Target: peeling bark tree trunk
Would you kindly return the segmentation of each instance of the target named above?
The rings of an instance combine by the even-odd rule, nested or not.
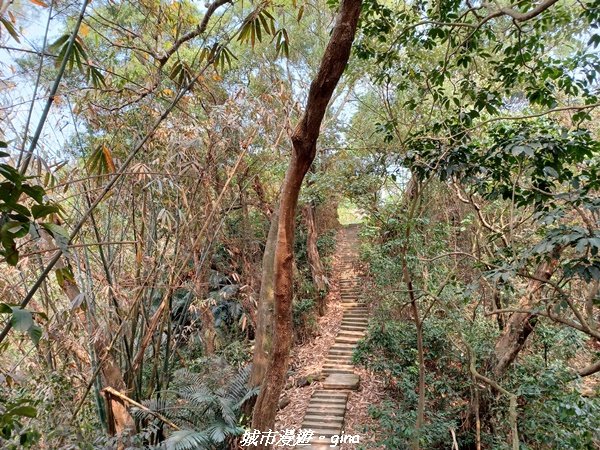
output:
[[[79,320],[85,325],[89,325],[89,329],[93,330],[92,343],[98,359],[102,365],[101,370],[105,385],[122,392],[126,392],[126,385],[120,368],[109,351],[109,340],[92,318],[88,319],[85,312],[80,305],[74,307]],[[135,431],[135,424],[125,405],[120,401],[107,398],[107,410],[109,421],[109,433],[114,434],[121,434],[125,432]],[[55,271],[59,286],[72,304],[79,302],[81,293],[73,277],[72,271],[62,256],[55,266]],[[54,248],[53,240],[45,230],[41,229],[40,234],[46,248]]]
[[[317,235],[315,219],[315,210],[312,204],[308,203],[303,209],[303,213],[307,230],[307,255],[313,281],[317,290],[319,296],[318,305],[318,312],[321,317],[325,312],[325,307],[324,300],[326,288],[326,280],[325,273],[318,250],[317,243]]]
[[[495,348],[492,365],[492,371],[497,379],[501,377],[509,366],[513,363],[519,353],[525,345],[527,338],[531,333],[535,327],[537,318],[533,314],[522,312],[515,312],[506,323],[503,333],[497,342]],[[532,310],[538,305],[540,296],[539,291],[544,286],[545,282],[550,280],[558,265],[558,252],[549,259],[540,263],[536,270],[534,277],[530,280],[525,294],[518,302],[517,309],[522,310]]]
[[[322,121],[333,92],[348,62],[361,8],[361,0],[342,0],[336,22],[316,76],[311,84],[305,111],[292,136],[292,154],[283,184],[280,201],[277,244],[275,254],[275,316],[273,341],[277,343],[270,356],[268,366],[254,410],[252,428],[264,431],[273,428],[280,394],[284,386],[288,366],[289,354],[293,338],[292,319],[292,290],[293,246],[295,230],[295,215],[298,198],[302,182],[316,154],[316,144]],[[257,448],[268,449],[271,445],[264,444]]]

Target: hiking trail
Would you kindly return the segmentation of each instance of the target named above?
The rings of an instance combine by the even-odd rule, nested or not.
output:
[[[332,436],[342,434],[344,427],[344,421],[350,391],[358,389],[360,381],[359,375],[355,374],[352,356],[358,342],[364,337],[368,322],[368,308],[361,298],[362,280],[357,268],[358,256],[358,226],[348,226],[338,233],[338,259],[334,269],[338,275],[339,290],[343,314],[339,330],[332,345],[329,349],[321,372],[324,377],[321,388],[315,390],[311,397],[300,428],[313,430],[314,434],[309,447],[304,447],[312,450],[339,449],[339,446],[332,447]]]

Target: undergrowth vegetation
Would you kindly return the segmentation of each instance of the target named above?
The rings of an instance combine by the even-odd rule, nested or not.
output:
[[[381,404],[371,406],[370,415],[377,420],[378,429],[369,431],[381,437],[378,442],[386,448],[408,448],[417,438],[423,449],[445,449],[455,440],[461,448],[476,448],[473,408],[488,404],[479,438],[481,447],[500,450],[512,448],[504,437],[510,433],[508,399],[475,378],[470,370],[470,360],[474,358],[478,371],[486,373],[502,330],[495,316],[485,314],[485,287],[480,279],[487,266],[477,263],[470,265],[456,259],[452,264],[440,263],[436,256],[448,252],[447,243],[453,242],[456,253],[469,246],[474,234],[473,213],[458,206],[454,218],[439,214],[434,205],[448,201],[447,193],[440,184],[429,187],[423,202],[428,206],[411,224],[420,231],[406,239],[407,215],[406,198],[391,199],[378,212],[379,217],[386,217],[385,222],[370,220],[362,229],[362,257],[369,265],[371,279],[376,288],[369,298],[375,308],[367,336],[360,344],[354,356],[356,362],[373,371],[386,382],[386,398]],[[578,330],[544,321],[538,325],[526,351],[522,353],[512,369],[502,380],[503,387],[517,396],[518,425],[521,438],[520,449],[594,449],[600,441],[600,400],[594,380],[579,378],[572,366],[573,361],[584,357],[589,338]],[[403,273],[403,251],[408,248],[405,262],[410,266],[422,314],[425,387],[424,424],[419,430],[415,428],[418,407],[419,373],[417,334]]]

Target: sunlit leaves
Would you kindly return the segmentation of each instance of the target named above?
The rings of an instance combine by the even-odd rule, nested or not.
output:
[[[96,147],[89,157],[86,163],[86,167],[92,174],[99,175],[114,173],[116,169],[111,150],[105,145],[103,144]]]
[[[274,37],[276,44],[276,56],[279,56],[282,52],[286,58],[289,58],[289,38],[286,30],[283,28],[278,30]]]
[[[176,84],[180,88],[190,84],[193,78],[193,74],[189,66],[185,61],[177,60],[170,71],[169,76]],[[205,58],[204,48],[200,55],[201,60]]]
[[[250,43],[253,49],[254,48],[256,41],[262,42],[263,33],[273,36],[276,34],[274,17],[265,9],[253,12],[243,23],[238,32],[238,41],[245,43],[251,42]]]
[[[79,36],[73,41],[73,45],[69,48],[70,34],[64,34],[57,39],[54,43],[49,46],[49,51],[57,54],[55,62],[57,67],[63,64],[64,61],[67,60],[67,69],[71,72],[75,66],[81,74],[85,76],[86,81],[91,83],[95,88],[99,88],[105,85],[105,80],[103,74],[95,65],[91,63],[84,46],[83,42]]]
[[[12,38],[16,40],[18,42],[20,42],[20,40],[17,32],[12,22],[4,17],[0,17],[0,22],[4,27]]]
[[[231,69],[232,60],[237,59],[235,56],[227,46],[218,44],[215,44],[212,48],[208,56],[210,62],[211,60],[215,69],[222,72],[225,68],[225,63]]]
[[[237,59],[228,47],[218,43],[216,43],[211,46],[204,47],[199,53],[198,62],[212,65],[216,71],[223,72],[226,66],[232,68],[232,61]],[[193,84],[194,79],[196,76],[188,63],[182,60],[177,60],[173,65],[169,73],[169,77],[176,85],[180,89],[184,88]]]

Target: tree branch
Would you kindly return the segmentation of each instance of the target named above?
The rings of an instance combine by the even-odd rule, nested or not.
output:
[[[209,4],[206,12],[202,20],[195,29],[192,30],[178,38],[174,43],[158,60],[160,64],[160,68],[164,67],[170,57],[185,43],[204,33],[207,27],[209,21],[212,16],[219,7],[224,5],[227,3],[232,3],[232,0],[215,0],[213,3]]]

